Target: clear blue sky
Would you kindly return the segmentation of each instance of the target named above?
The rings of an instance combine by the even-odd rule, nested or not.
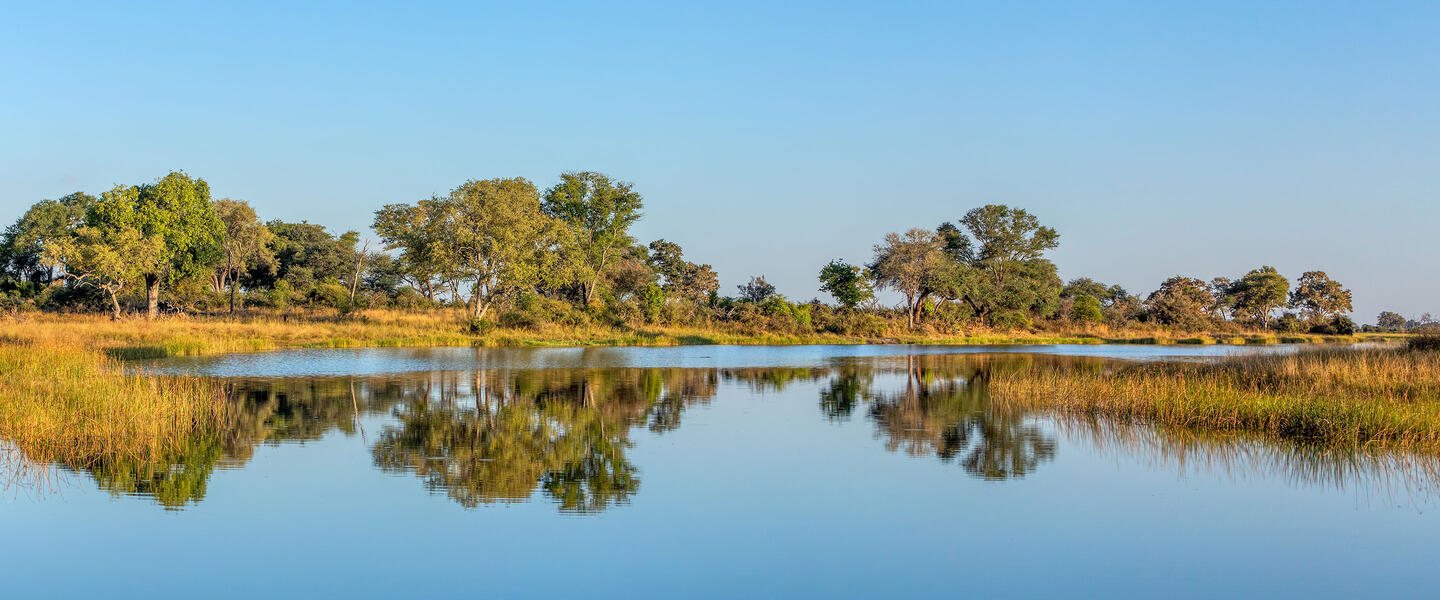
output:
[[[1233,276],[1268,263],[1292,278],[1317,267],[1354,288],[1358,321],[1371,322],[1380,309],[1440,313],[1440,6],[1434,3],[1210,2],[1182,8],[1168,3],[716,3],[706,8],[679,3],[317,4],[249,2],[232,4],[11,3],[0,20],[0,218],[8,224],[35,200],[148,180],[178,168],[208,179],[215,194],[250,201],[263,216],[365,230],[375,207],[440,194],[467,179],[521,175],[546,187],[564,170],[599,170],[636,183],[648,202],[637,236],[680,242],[690,259],[715,265],[725,290],[761,272],[793,299],[816,297],[815,272],[831,257],[863,262],[884,232],[954,220],[974,205],[1002,203],[1026,207],[1063,234],[1055,259],[1064,277],[1089,276],[1145,294],[1168,275]]]

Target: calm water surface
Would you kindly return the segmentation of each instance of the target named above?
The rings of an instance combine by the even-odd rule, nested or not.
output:
[[[0,557],[5,597],[254,597],[619,596],[670,597],[1143,596],[1434,597],[1440,577],[1433,459],[1328,451],[1274,440],[1199,435],[1098,421],[1000,411],[988,405],[985,378],[999,368],[1109,369],[1118,360],[1196,359],[1228,352],[1290,351],[1286,348],[1065,346],[992,348],[812,346],[512,350],[428,349],[294,351],[154,363],[147,367],[222,376],[238,414],[234,427],[162,465],[131,465],[59,474],[43,485],[15,483],[0,505]]]

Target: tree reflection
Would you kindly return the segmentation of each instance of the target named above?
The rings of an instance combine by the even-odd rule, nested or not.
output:
[[[205,497],[209,479],[214,470],[239,467],[252,458],[256,445],[317,440],[330,431],[338,429],[348,435],[356,433],[357,410],[362,414],[379,414],[387,411],[399,398],[384,380],[329,377],[300,380],[231,380],[224,385],[232,407],[225,428],[197,435],[184,441],[184,449],[153,462],[124,459],[99,461],[83,470],[103,489],[113,494],[150,497],[169,510],[200,502]]]
[[[444,381],[423,383],[407,391],[406,399],[394,413],[399,424],[385,427],[372,451],[376,465],[388,471],[412,472],[424,479],[431,490],[445,493],[463,506],[528,500],[538,487],[566,512],[596,512],[628,501],[641,484],[634,465],[626,457],[631,427],[643,425],[656,432],[678,428],[681,413],[690,403],[707,401],[715,394],[716,378],[714,371],[674,369],[552,369],[516,372],[475,372],[468,388]]]
[[[820,401],[822,412],[832,418],[864,398],[869,400],[868,416],[876,423],[877,436],[884,438],[888,451],[902,451],[911,456],[933,455],[946,462],[956,461],[968,474],[987,479],[998,480],[1023,477],[1055,457],[1056,440],[1018,412],[997,410],[989,405],[985,384],[990,368],[1004,368],[992,359],[932,355],[904,357],[904,386],[898,391],[866,392],[867,366],[842,368],[834,380],[822,391]]]

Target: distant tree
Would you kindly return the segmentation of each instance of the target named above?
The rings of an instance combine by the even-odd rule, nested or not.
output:
[[[1105,317],[1100,300],[1088,294],[1082,294],[1074,297],[1070,316],[1073,320],[1081,322],[1101,322]]]
[[[147,318],[154,319],[158,314],[160,287],[163,282],[206,273],[222,259],[223,251],[221,245],[224,227],[211,203],[209,186],[203,179],[193,178],[181,172],[172,172],[154,183],[131,186],[118,186],[103,195],[87,214],[86,224],[99,230],[96,235],[103,239],[118,239],[127,227],[135,229],[143,239],[159,238],[164,247],[152,263],[143,268],[142,276],[147,296]]]
[[[1333,316],[1352,312],[1352,294],[1339,283],[1329,278],[1324,271],[1310,271],[1302,274],[1289,297],[1290,307],[1300,310],[1304,315],[1307,321],[1316,324]]]
[[[1234,283],[1231,279],[1224,277],[1214,277],[1209,284],[1210,292],[1214,300],[1210,310],[1211,314],[1217,319],[1226,320],[1230,318],[1235,308],[1236,296],[1233,291]]]
[[[1124,288],[1118,285],[1107,286],[1092,279],[1084,277],[1073,279],[1061,289],[1061,298],[1077,298],[1083,295],[1089,295],[1098,300],[1102,305],[1107,307],[1128,298],[1129,294]]]
[[[1238,315],[1242,315],[1263,328],[1269,326],[1271,313],[1286,304],[1289,290],[1289,282],[1272,267],[1266,266],[1251,271],[1230,286],[1235,298],[1235,309]]]
[[[628,232],[630,226],[642,216],[643,200],[630,183],[612,181],[607,175],[591,172],[563,173],[559,182],[544,193],[543,211],[574,229],[585,267],[582,277],[582,301],[588,305],[595,296],[595,286],[618,251],[630,246],[633,242]]]
[[[1149,295],[1145,302],[1147,316],[1158,323],[1173,326],[1187,330],[1196,330],[1205,327],[1210,307],[1215,303],[1207,284],[1199,279],[1177,276],[1170,278],[1163,282],[1159,289]]]
[[[1382,311],[1377,318],[1377,324],[1380,328],[1392,330],[1404,330],[1407,323],[1406,318],[1397,313],[1389,311]]]
[[[774,286],[765,281],[765,277],[763,275],[756,277],[751,277],[748,283],[738,286],[739,294],[741,299],[756,303],[762,303],[771,298],[777,296],[777,291]]]
[[[65,276],[74,280],[76,284],[92,286],[108,294],[112,306],[112,320],[119,319],[121,310],[117,295],[132,284],[141,282],[148,272],[163,256],[166,250],[164,240],[159,234],[144,236],[135,226],[121,225],[113,228],[81,227],[74,236],[54,240],[45,246],[42,261],[48,265],[65,264]]]
[[[921,307],[926,299],[951,285],[958,277],[959,265],[951,255],[946,252],[944,241],[933,231],[917,228],[913,228],[904,234],[892,233],[886,235],[883,243],[874,247],[874,257],[868,268],[875,280],[876,287],[883,289],[894,289],[906,298],[907,325],[913,328]]]
[[[359,233],[352,230],[337,236],[330,234],[324,226],[303,221],[296,223],[272,220],[265,224],[272,235],[270,247],[275,259],[273,268],[252,268],[248,275],[251,285],[262,287],[275,287],[279,281],[285,281],[295,290],[306,293],[323,284],[346,285],[351,276],[358,249]]]
[[[853,309],[858,305],[869,300],[874,297],[874,291],[864,271],[859,267],[850,265],[838,259],[832,261],[822,268],[819,274],[820,290],[829,293],[845,308]]]
[[[269,230],[258,218],[254,210],[248,203],[225,198],[214,202],[215,210],[224,227],[222,246],[225,258],[222,268],[216,270],[212,279],[217,292],[229,286],[229,312],[234,312],[239,278],[242,272],[261,265],[273,265],[274,257],[270,244],[272,236]]]
[[[682,248],[677,244],[661,239],[648,244],[650,265],[663,277],[662,289],[670,296],[687,298],[699,302],[718,289],[718,277],[710,265],[694,263],[684,260]]]

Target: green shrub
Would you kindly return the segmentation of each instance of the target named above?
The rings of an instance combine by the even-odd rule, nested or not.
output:
[[[1070,314],[1071,319],[1078,322],[1098,323],[1105,318],[1102,306],[1099,300],[1093,296],[1086,294],[1082,294],[1074,298]]]

